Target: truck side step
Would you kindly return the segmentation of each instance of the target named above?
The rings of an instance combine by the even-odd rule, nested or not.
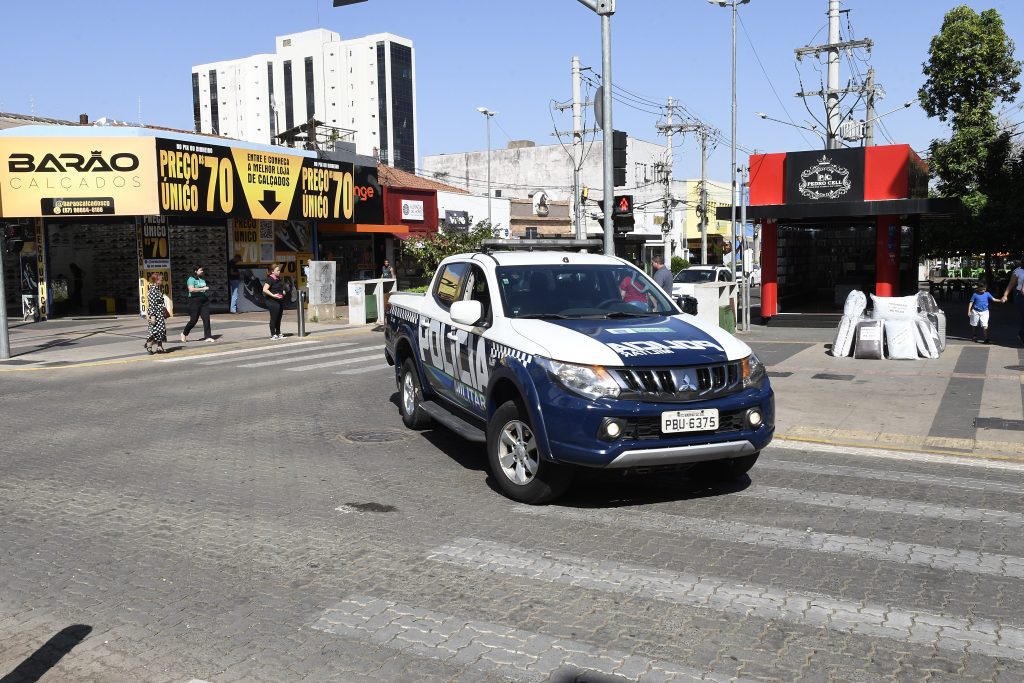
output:
[[[486,443],[486,432],[450,412],[434,401],[422,401],[419,406],[433,419],[454,432],[467,441],[478,443]]]

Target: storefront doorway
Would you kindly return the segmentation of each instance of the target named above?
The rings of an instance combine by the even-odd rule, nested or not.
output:
[[[46,221],[46,271],[49,282],[49,315],[53,318],[75,316],[128,314],[139,313],[137,239],[134,221],[98,223]]]

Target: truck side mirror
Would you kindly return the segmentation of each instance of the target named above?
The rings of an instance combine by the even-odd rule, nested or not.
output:
[[[476,324],[483,316],[483,310],[481,302],[477,300],[461,300],[453,302],[450,308],[450,312],[453,322],[463,325],[472,326]]]

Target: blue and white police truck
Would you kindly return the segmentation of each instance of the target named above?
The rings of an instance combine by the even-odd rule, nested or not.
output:
[[[489,466],[501,490],[512,499],[534,505],[550,501],[565,492],[578,468],[677,471],[692,468],[701,476],[723,481],[745,475],[771,440],[774,432],[774,395],[765,367],[747,345],[720,329],[682,311],[654,281],[626,260],[608,256],[570,252],[463,253],[443,260],[425,294],[395,293],[390,298],[385,327],[385,359],[395,367],[403,423],[414,430],[440,424],[472,442],[485,443]]]

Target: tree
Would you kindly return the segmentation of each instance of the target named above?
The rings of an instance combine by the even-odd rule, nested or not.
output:
[[[450,255],[479,251],[484,240],[494,237],[493,227],[488,221],[484,220],[477,223],[472,230],[464,232],[445,229],[444,221],[440,221],[438,231],[427,236],[410,238],[406,243],[407,252],[424,270],[426,277],[432,278],[441,261]]]
[[[939,195],[962,198],[969,214],[963,223],[934,229],[932,233],[922,235],[922,247],[934,253],[960,251],[986,253],[986,262],[991,251],[1008,248],[1009,231],[1002,222],[1009,216],[1007,203],[1018,201],[1008,189],[1018,165],[1008,131],[1001,130],[995,110],[997,102],[1011,102],[1020,89],[1021,62],[1014,59],[1014,43],[1006,34],[1000,14],[992,8],[979,13],[962,4],[946,13],[940,32],[931,41],[928,61],[923,64],[925,82],[918,94],[921,105],[929,116],[951,124],[951,137],[947,140],[934,139],[930,145],[930,165]]]

